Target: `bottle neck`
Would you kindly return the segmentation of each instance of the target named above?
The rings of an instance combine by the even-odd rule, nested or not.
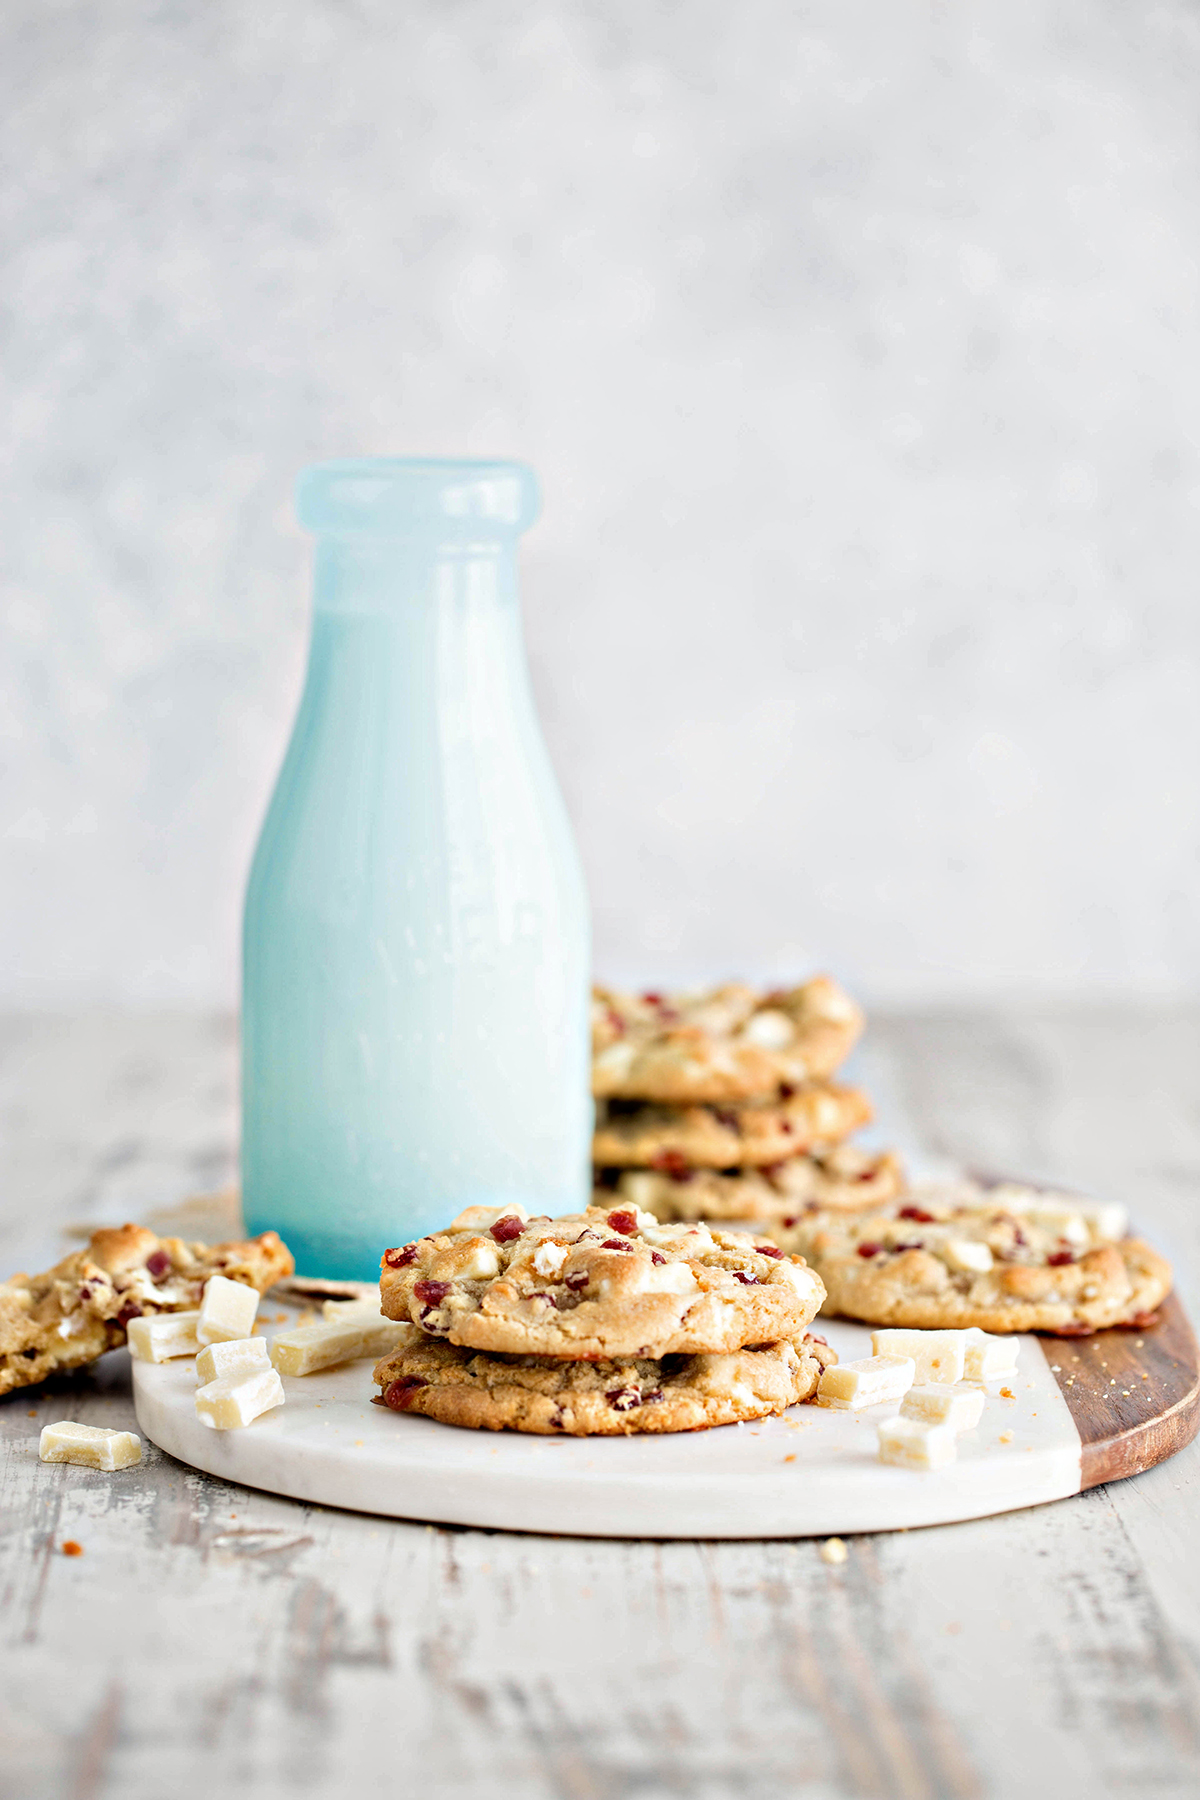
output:
[[[323,536],[317,539],[314,584],[314,607],[318,614],[409,617],[415,611],[466,610],[477,616],[495,610],[515,611],[517,588],[515,541],[443,546],[429,541]]]

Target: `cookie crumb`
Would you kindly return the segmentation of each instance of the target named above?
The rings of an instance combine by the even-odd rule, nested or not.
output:
[[[791,1463],[796,1461],[796,1457],[795,1453],[787,1455],[782,1459],[784,1463]]]
[[[1002,1444],[1008,1444],[1012,1442],[1014,1435],[1012,1431],[1007,1431],[1000,1434],[998,1441]]]
[[[62,1545],[62,1554],[71,1557],[77,1557],[83,1555],[83,1548],[78,1542],[72,1539],[66,1539]]]
[[[821,1546],[819,1553],[822,1561],[830,1565],[840,1565],[846,1563],[848,1556],[847,1547],[842,1539],[837,1537],[828,1538]]]
[[[1001,1387],[999,1391],[1000,1397],[1008,1399],[1014,1399],[1015,1397],[1011,1389],[1007,1387]]]

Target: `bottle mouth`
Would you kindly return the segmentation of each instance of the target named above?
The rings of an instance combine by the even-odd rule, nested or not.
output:
[[[406,539],[433,536],[442,542],[463,543],[516,537],[534,522],[541,504],[534,470],[519,462],[467,459],[365,457],[333,460],[312,465],[302,471],[297,481],[296,504],[300,524],[317,535],[372,536]]]

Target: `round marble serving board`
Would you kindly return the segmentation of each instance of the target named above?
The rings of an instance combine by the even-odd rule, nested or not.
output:
[[[287,1404],[245,1429],[218,1433],[198,1422],[194,1408],[195,1371],[190,1358],[159,1365],[133,1363],[135,1403],[141,1430],[163,1451],[215,1477],[296,1499],[399,1518],[545,1533],[648,1538],[761,1538],[840,1534],[929,1525],[979,1517],[1049,1501],[1148,1466],[1189,1442],[1200,1421],[1196,1344],[1182,1310],[1173,1299],[1155,1328],[1075,1340],[1023,1338],[1010,1400],[991,1382],[981,1426],[960,1438],[957,1463],[932,1473],[883,1466],[876,1457],[876,1425],[899,1410],[893,1403],[852,1415],[804,1404],[775,1419],[694,1433],[614,1438],[549,1438],[458,1429],[372,1405],[371,1363],[361,1362],[286,1382]],[[843,1360],[871,1353],[868,1328],[821,1319],[819,1326]]]

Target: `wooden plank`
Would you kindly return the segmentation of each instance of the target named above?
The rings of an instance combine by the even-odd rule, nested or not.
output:
[[[1194,1439],[1200,1426],[1200,1358],[1196,1338],[1177,1294],[1172,1294],[1161,1308],[1158,1323],[1141,1330],[1116,1329],[1097,1333],[1089,1338],[1043,1339],[1046,1356],[1081,1435],[1082,1489],[1137,1474],[1177,1453]]]

